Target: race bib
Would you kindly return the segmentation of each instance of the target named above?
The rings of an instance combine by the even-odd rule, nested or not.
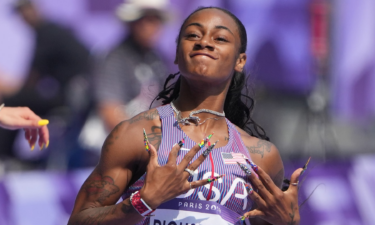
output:
[[[212,201],[191,200],[183,199],[174,199],[165,203],[164,203],[157,208],[153,214],[154,216],[150,217],[150,225],[218,225],[235,225],[244,224],[251,225],[246,219],[246,222],[239,219],[240,215],[217,203]]]

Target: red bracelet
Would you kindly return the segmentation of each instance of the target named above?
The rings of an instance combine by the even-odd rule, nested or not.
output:
[[[137,191],[130,196],[130,201],[133,207],[137,210],[139,214],[143,216],[147,216],[156,210],[150,209],[152,208],[148,206],[141,197],[139,191]]]

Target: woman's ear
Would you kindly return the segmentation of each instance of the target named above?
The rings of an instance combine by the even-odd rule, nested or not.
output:
[[[242,72],[244,67],[246,63],[247,56],[246,53],[240,53],[238,59],[237,57],[235,68],[234,68],[236,72]]]

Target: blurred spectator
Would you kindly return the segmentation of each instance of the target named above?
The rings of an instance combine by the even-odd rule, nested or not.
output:
[[[159,33],[161,31],[163,23],[167,18],[167,0],[129,0],[120,5],[116,10],[116,14],[128,29],[128,33],[119,44],[106,55],[95,73],[95,87],[94,92],[97,103],[99,114],[108,130],[114,128],[119,122],[147,109],[153,99],[159,91],[165,79],[166,73],[165,66],[160,57],[153,49]]]
[[[15,3],[15,11],[21,16],[24,21],[35,33],[35,43],[34,52],[29,71],[23,87],[16,93],[10,96],[4,96],[3,102],[8,106],[26,106],[39,115],[44,117],[54,109],[61,107],[69,108],[67,94],[70,94],[73,81],[76,77],[87,75],[89,52],[85,47],[73,34],[70,30],[48,20],[41,15],[35,5],[30,0],[20,0]],[[11,131],[0,130],[0,139],[1,153],[9,156],[13,155],[11,151],[16,133]]]

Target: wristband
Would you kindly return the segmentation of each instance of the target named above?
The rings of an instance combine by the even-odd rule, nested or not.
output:
[[[0,112],[2,109],[5,105],[4,103],[0,105]]]
[[[132,205],[140,215],[145,216],[147,216],[156,210],[150,209],[152,208],[148,206],[141,197],[139,191],[135,191],[130,197],[130,202]]]

